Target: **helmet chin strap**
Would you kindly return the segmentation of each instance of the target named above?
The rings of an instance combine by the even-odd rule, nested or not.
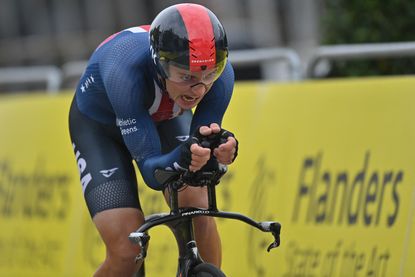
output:
[[[159,82],[158,82],[162,91],[167,91],[166,84],[166,79],[162,77],[158,74],[157,73],[157,77]]]

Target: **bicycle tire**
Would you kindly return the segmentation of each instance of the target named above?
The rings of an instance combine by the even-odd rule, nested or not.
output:
[[[226,277],[226,276],[220,269],[213,265],[208,263],[201,263],[193,268],[191,273],[190,276],[193,277]]]

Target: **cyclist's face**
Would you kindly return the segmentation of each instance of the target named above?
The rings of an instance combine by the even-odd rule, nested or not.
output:
[[[179,85],[186,86],[193,86],[199,83],[203,83],[206,85],[213,83],[218,77],[218,68],[212,68],[199,71],[193,72],[171,65],[170,65],[168,69],[168,79],[173,82]]]
[[[166,87],[169,94],[172,99],[183,109],[190,109],[195,107],[202,99],[207,92],[208,92],[216,78],[216,69],[208,69],[203,71],[197,72],[191,72],[174,66],[170,66],[169,71],[169,77],[166,81]]]

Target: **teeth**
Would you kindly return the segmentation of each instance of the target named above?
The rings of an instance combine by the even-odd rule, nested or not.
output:
[[[196,98],[191,97],[187,96],[182,96],[182,99],[188,102],[191,102],[195,100]]]

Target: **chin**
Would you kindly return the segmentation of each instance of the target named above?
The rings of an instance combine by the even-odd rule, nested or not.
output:
[[[194,104],[190,105],[179,105],[181,109],[186,110],[190,110],[196,107],[197,105],[198,104]]]
[[[182,100],[177,102],[176,102],[180,107],[181,108],[185,110],[189,110],[195,108],[198,104],[201,101],[198,101],[190,103],[186,102]]]

